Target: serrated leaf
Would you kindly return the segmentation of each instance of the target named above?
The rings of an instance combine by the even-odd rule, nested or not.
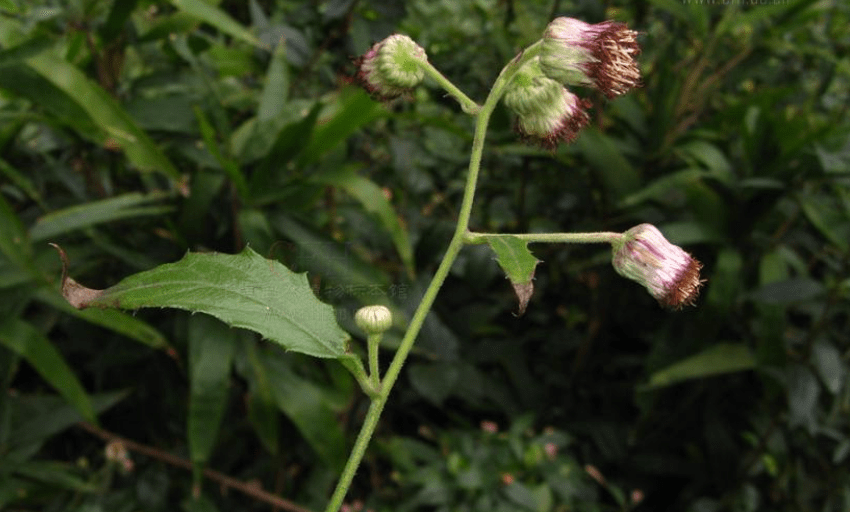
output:
[[[107,290],[93,290],[80,285],[67,276],[63,276],[63,295],[74,306],[80,308],[92,306],[134,309],[149,307],[168,307],[209,314],[232,326],[252,330],[290,350],[317,357],[338,358],[345,356],[348,336],[337,324],[332,307],[319,301],[312,292],[305,274],[294,273],[275,260],[267,260],[249,248],[236,255],[214,253],[189,253],[181,260],[130,276]]]
[[[720,343],[694,355],[677,362],[660,371],[654,373],[649,379],[649,387],[665,387],[686,380],[701,378],[719,374],[737,372],[756,368],[756,359],[748,347],[738,344]]]
[[[528,243],[517,237],[508,235],[486,236],[486,241],[492,250],[496,253],[497,261],[510,280],[517,295],[519,304],[518,315],[522,315],[525,311],[528,303],[533,293],[533,285],[532,280],[539,260],[532,255],[528,248]]]

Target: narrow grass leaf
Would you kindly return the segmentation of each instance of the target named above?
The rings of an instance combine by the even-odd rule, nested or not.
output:
[[[203,467],[209,459],[216,441],[229,396],[231,366],[238,338],[237,332],[211,317],[204,315],[193,315],[188,323],[190,393],[187,431],[190,456],[193,463],[196,484],[200,483]]]
[[[224,11],[215,6],[201,0],[171,0],[171,3],[177,8],[193,17],[199,21],[209,24],[224,33],[257,47],[263,48],[264,46],[254,35],[253,33],[246,28]]]
[[[162,201],[170,196],[165,193],[154,193],[145,195],[140,193],[129,193],[123,195],[73,206],[65,209],[52,212],[40,217],[31,228],[29,235],[33,242],[42,241],[83,228],[127,218],[160,215],[171,211],[171,206],[146,206],[150,203]]]
[[[92,308],[80,310],[73,307],[58,293],[51,289],[42,288],[35,292],[34,298],[43,303],[95,325],[105,328],[140,343],[153,349],[174,351],[174,350],[164,335],[151,325],[132,315],[119,310]]]
[[[132,119],[110,95],[98,85],[90,80],[81,70],[69,62],[54,55],[45,53],[27,60],[27,65],[56,90],[61,91],[63,96],[85,112],[87,116],[94,122],[99,131],[96,142],[106,145],[118,147],[123,151],[132,164],[142,171],[155,171],[163,174],[175,181],[183,193],[187,193],[183,179],[172,163],[146,133],[138,127]],[[41,88],[27,91],[16,91],[38,104],[47,101],[54,105],[58,100],[46,97],[50,90]]]
[[[720,374],[744,371],[756,368],[756,359],[749,348],[740,344],[720,343],[701,352],[673,364],[664,369],[654,373],[650,376],[648,388],[656,388],[669,386],[683,381],[707,377]]]
[[[320,157],[333,149],[363,126],[386,114],[386,110],[378,103],[371,99],[367,93],[360,88],[344,88],[337,99],[337,103],[332,107],[329,115],[323,112],[311,139],[307,146],[300,155],[297,166],[302,167],[318,161]]]
[[[377,217],[381,225],[390,235],[394,245],[406,269],[412,278],[414,270],[412,246],[406,229],[381,188],[369,179],[357,174],[354,168],[350,167],[339,167],[316,176],[314,180],[327,185],[340,188],[356,199],[366,211]]]
[[[16,318],[5,318],[0,321],[0,344],[23,358],[60,394],[89,422],[96,423],[97,419],[89,396],[62,356],[44,335],[28,323]]]

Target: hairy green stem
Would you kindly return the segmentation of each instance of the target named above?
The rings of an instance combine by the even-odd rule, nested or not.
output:
[[[371,398],[376,398],[379,394],[380,382],[376,386],[371,377],[367,374],[359,357],[355,355],[350,355],[349,357],[345,357],[339,360],[349,371],[353,375],[363,391]]]
[[[408,326],[407,330],[381,383],[379,396],[374,397],[348,460],[339,481],[327,507],[325,512],[338,512],[377,426],[381,414],[394,384],[398,378],[408,355],[446,277],[465,242],[481,163],[486,132],[490,117],[510,81],[516,72],[539,52],[540,42],[530,46],[516,57],[504,68],[495,82],[483,106],[478,110],[466,184],[455,232],[436,272],[425,292]]]
[[[367,341],[369,364],[369,371],[370,379],[373,389],[380,389],[379,359],[378,352],[383,333],[378,333],[376,334],[369,334]]]
[[[469,244],[481,244],[486,243],[489,238],[510,237],[514,237],[528,242],[551,243],[613,243],[621,240],[623,236],[621,233],[611,232],[569,233],[524,233],[518,234],[488,233],[468,232],[465,237],[465,242]]]

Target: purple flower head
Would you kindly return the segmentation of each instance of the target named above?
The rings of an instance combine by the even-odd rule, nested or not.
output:
[[[613,266],[618,273],[643,285],[655,299],[664,306],[679,309],[685,305],[693,305],[703,282],[700,278],[701,263],[681,248],[670,243],[654,225],[642,224],[625,231],[621,240],[613,244]]]
[[[637,32],[628,29],[625,24],[611,21],[594,24],[589,24],[573,18],[559,17],[550,23],[544,33],[541,51],[541,68],[546,75],[566,85],[578,85],[595,87],[611,98],[621,95],[640,84],[640,72],[634,59],[640,54],[640,48],[636,41]]]
[[[399,34],[393,34],[371,47],[369,51],[357,60],[358,72],[356,79],[370,94],[381,100],[388,100],[401,96],[423,81],[424,73],[421,67],[421,63],[427,61],[427,55],[423,49],[407,36]]]

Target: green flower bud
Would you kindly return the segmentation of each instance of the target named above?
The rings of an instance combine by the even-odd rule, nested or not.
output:
[[[424,80],[424,72],[420,63],[427,61],[427,56],[424,50],[406,35],[394,34],[376,44],[364,55],[357,62],[359,70],[357,77],[358,82],[375,97],[384,100],[393,99],[409,91]]]
[[[541,69],[539,59],[533,59],[519,70],[506,91],[504,99],[506,106],[517,115],[516,130],[524,140],[552,149],[561,141],[572,142],[590,119],[584,108],[589,107],[589,102],[578,98],[558,82],[545,76]]]
[[[361,307],[355,314],[355,322],[357,326],[369,335],[382,333],[389,329],[392,325],[392,316],[391,312],[387,307],[379,305]]]
[[[623,233],[622,239],[613,244],[613,266],[618,273],[643,285],[660,304],[679,310],[684,305],[693,305],[703,281],[700,276],[701,263],[684,250],[666,240],[659,230],[651,224],[641,224]]]

